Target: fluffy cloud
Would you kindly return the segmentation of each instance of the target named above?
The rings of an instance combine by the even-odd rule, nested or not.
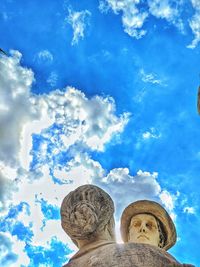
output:
[[[161,196],[159,196],[164,206],[168,211],[173,220],[177,219],[176,218],[176,214],[174,212],[175,203],[180,194],[178,191],[176,194],[172,194],[167,191],[168,190],[163,190],[160,195]]]
[[[19,240],[15,237],[12,236],[8,233],[0,233],[0,262],[1,266],[7,266],[11,267],[18,266],[26,266],[29,264],[30,260],[29,258],[24,251],[25,246],[25,242]],[[20,258],[19,256],[20,254]]]
[[[23,125],[27,122],[36,118],[37,116],[37,111],[35,111],[31,102],[30,95],[30,88],[34,78],[32,71],[22,67],[20,65],[21,54],[18,52],[12,52],[12,57],[2,56],[0,62],[0,92],[1,96],[0,101],[0,122],[1,126],[0,131],[0,161],[6,162],[7,165],[16,166],[19,162],[19,153],[21,145],[21,133],[23,129]]]
[[[0,194],[1,208],[5,209],[6,197],[4,196],[10,197],[11,192],[16,184],[16,178],[17,172],[20,167],[23,160],[22,153],[22,142],[26,148],[26,142],[24,142],[23,137],[24,125],[39,118],[40,111],[35,108],[30,92],[31,85],[34,80],[34,76],[32,71],[20,65],[21,54],[15,51],[11,51],[11,57],[1,56],[0,63],[0,67],[1,71],[0,76],[0,92],[1,96],[0,103],[0,122],[1,126],[0,131],[0,179],[1,187]]]
[[[8,202],[12,197],[12,192],[16,189],[15,180],[16,174],[15,170],[14,170],[10,168],[6,168],[5,165],[1,164],[0,167],[0,213],[6,212],[6,209],[8,205],[7,201]],[[8,174],[10,173],[10,175]],[[10,169],[10,172],[9,171]]]
[[[189,25],[194,35],[194,38],[191,44],[186,47],[194,49],[200,41],[200,8],[198,0],[191,0],[192,9],[195,13],[192,18],[190,17],[185,18],[186,14],[183,12],[186,7],[184,1],[168,0],[149,0],[145,2],[140,0],[135,1],[127,0],[99,0],[99,8],[101,12],[106,13],[111,9],[115,14],[122,13],[122,22],[125,32],[129,34],[132,37],[138,39],[144,36],[147,32],[144,25],[148,17],[153,16],[159,19],[163,19],[171,25],[176,26],[182,34],[186,34],[186,26],[189,21]]]
[[[110,7],[113,10],[115,14],[122,12],[122,21],[125,32],[131,36],[137,39],[141,38],[142,36],[146,34],[146,30],[142,29],[147,18],[151,15],[155,16],[155,17],[164,19],[178,27],[183,32],[183,24],[180,18],[179,19],[180,15],[177,7],[182,5],[174,1],[166,0],[162,1],[156,0],[148,0],[145,9],[144,4],[141,0],[134,1],[128,0],[124,1],[112,0],[105,0],[105,2],[100,1],[99,9],[103,12],[107,12]]]
[[[58,74],[55,72],[51,72],[47,80],[47,82],[51,87],[55,87],[57,83],[58,78]]]
[[[157,180],[158,173],[152,173],[152,174],[148,172],[138,171],[135,176],[129,175],[129,168],[117,168],[110,171],[101,181],[97,183],[107,190],[111,195],[115,201],[116,205],[117,213],[117,218],[121,214],[122,210],[129,204],[139,199],[159,199],[159,195],[161,192],[161,188]]]
[[[84,38],[85,31],[86,27],[89,23],[89,18],[91,15],[91,13],[87,10],[82,11],[78,12],[73,11],[70,9],[68,10],[69,14],[66,20],[72,27],[73,31],[73,34],[72,45],[74,45],[78,43],[79,39]]]
[[[167,0],[160,1],[158,0],[148,0],[149,10],[150,14],[158,18],[164,19],[170,23],[174,24],[182,33],[184,32],[184,28],[183,23],[180,17],[182,3],[181,1]]]
[[[46,151],[42,152],[42,150],[47,149],[51,146],[53,155],[58,155],[61,151],[65,151],[70,148],[70,151],[73,155],[73,151],[79,150],[82,148],[86,148],[93,150],[103,151],[106,143],[110,141],[113,135],[115,135],[123,130],[128,121],[129,114],[125,113],[118,117],[115,114],[115,107],[114,100],[109,97],[104,98],[99,96],[95,96],[89,99],[82,92],[71,87],[67,87],[64,91],[55,90],[48,95],[43,95],[42,101],[47,108],[46,112],[50,120],[54,121],[54,127],[42,132],[41,135],[44,139],[40,148],[39,147],[40,158],[39,156],[41,162],[43,154],[45,158]]]
[[[145,21],[148,16],[148,12],[144,11],[144,12],[139,11],[137,5],[140,1],[139,0],[135,1],[134,2],[129,0],[125,1],[121,0],[106,0],[107,3],[109,7],[113,10],[115,14],[117,14],[122,11],[122,22],[124,27],[125,33],[126,31],[129,35],[138,39],[145,35],[146,31],[142,29],[142,27]],[[99,8],[103,12],[105,12],[105,5],[103,5],[101,0]]]
[[[1,111],[0,120],[2,126],[0,132],[1,137],[0,144],[0,190],[1,212],[3,207],[4,211],[1,215],[2,230],[9,235],[9,243],[3,238],[7,251],[14,250],[19,257],[13,259],[18,265],[23,264],[27,266],[31,253],[35,253],[33,247],[49,249],[50,241],[54,239],[55,235],[64,243],[71,243],[61,229],[59,220],[53,216],[48,217],[45,211],[49,212],[53,208],[57,215],[63,197],[80,184],[90,183],[98,177],[103,177],[104,172],[99,163],[92,160],[85,151],[95,150],[103,151],[106,143],[110,141],[113,136],[122,132],[128,121],[129,114],[125,113],[120,116],[115,116],[115,101],[110,97],[93,96],[90,100],[80,91],[69,86],[62,91],[56,90],[44,95],[33,95],[30,90],[34,79],[33,72],[20,65],[21,54],[13,51],[10,57],[2,56],[0,60],[1,73],[0,86],[1,94],[0,107]],[[13,205],[20,207],[23,202],[26,208],[20,210],[12,209]],[[28,256],[24,251],[25,241],[29,243]],[[13,212],[8,214],[5,209],[5,202]],[[7,264],[11,264],[8,257],[6,258]],[[56,231],[52,234],[52,227]],[[13,198],[13,203],[8,201]],[[6,220],[10,224],[5,224]]]
[[[113,99],[109,97],[105,98],[97,96],[89,99],[80,91],[69,87],[62,91],[57,90],[52,92],[48,95],[43,95],[39,96],[31,94],[30,89],[31,85],[34,80],[33,72],[32,71],[20,66],[21,53],[17,52],[13,52],[13,56],[9,57],[2,56],[0,62],[1,66],[0,81],[0,88],[1,92],[0,107],[1,111],[0,116],[1,127],[0,132],[0,152],[1,170],[5,170],[9,165],[13,168],[12,181],[16,178],[17,171],[21,172],[28,171],[32,158],[30,151],[32,147],[32,133],[42,136],[46,142],[41,142],[41,147],[38,152],[41,157],[45,156],[45,145],[47,150],[50,143],[53,146],[51,158],[57,154],[73,145],[75,149],[77,143],[81,143],[90,149],[102,151],[106,143],[111,139],[114,134],[121,132],[128,121],[128,114],[124,114],[120,117],[115,116],[115,104]],[[6,177],[11,175],[11,171],[7,176],[1,175],[2,188],[6,188]],[[49,128],[50,124],[58,126],[54,128]],[[40,133],[43,129],[43,134]],[[44,130],[45,128],[50,130]]]
[[[195,11],[195,12],[194,16],[190,19],[189,24],[192,31],[194,35],[194,38],[191,44],[186,47],[193,49],[194,49],[200,41],[200,2],[197,0],[191,0],[191,2]]]
[[[13,264],[11,263],[16,262],[17,256],[17,255],[11,252],[12,248],[12,243],[10,239],[7,234],[1,233],[0,234],[0,257],[1,255],[0,264],[3,266],[9,266],[6,264]]]

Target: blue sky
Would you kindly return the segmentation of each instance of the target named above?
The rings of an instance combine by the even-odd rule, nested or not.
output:
[[[105,189],[115,201],[117,237],[120,241],[119,228],[119,218],[124,208],[130,203],[139,199],[151,199],[159,202],[166,208],[173,218],[177,229],[178,241],[170,251],[179,261],[199,266],[200,262],[198,254],[200,235],[198,229],[200,222],[199,195],[200,151],[200,120],[196,106],[199,82],[200,32],[200,0],[161,0],[136,1],[126,0],[84,0],[32,1],[0,0],[0,47],[7,52],[8,56],[0,55],[0,235],[0,265],[25,267],[62,266],[77,249],[61,228],[59,210],[62,200],[66,194],[78,186],[87,183],[93,183]]]

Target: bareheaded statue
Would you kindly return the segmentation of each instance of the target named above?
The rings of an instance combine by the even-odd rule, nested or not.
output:
[[[98,187],[93,185],[84,185],[79,187],[75,190],[69,193],[64,199],[61,206],[61,225],[64,230],[70,237],[75,244],[79,249],[78,253],[75,254],[73,258],[77,258],[92,250],[107,244],[115,243],[114,220],[114,204],[111,198],[105,191]]]

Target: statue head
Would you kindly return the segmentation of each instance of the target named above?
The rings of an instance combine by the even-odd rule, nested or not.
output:
[[[64,199],[61,206],[61,225],[64,230],[70,237],[75,244],[80,248],[80,241],[87,241],[87,243],[99,240],[115,240],[114,229],[114,204],[111,198],[105,191],[98,187],[93,185],[84,185],[79,187],[75,190],[69,193]]]
[[[176,230],[173,222],[166,210],[159,204],[153,201],[141,200],[142,201],[137,201],[130,204],[123,212],[121,219],[121,232],[123,241],[126,242],[144,243],[153,245],[157,246],[166,250],[173,246],[176,241]]]

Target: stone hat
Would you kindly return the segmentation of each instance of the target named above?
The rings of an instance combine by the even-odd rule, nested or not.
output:
[[[177,236],[175,226],[171,218],[167,212],[161,205],[156,202],[147,200],[142,200],[131,203],[129,206],[128,205],[125,209],[122,214],[121,221],[121,225],[120,227],[122,238],[124,242],[128,242],[128,237],[129,227],[131,219],[134,215],[140,214],[144,214],[144,213],[152,215],[157,219],[158,219],[161,224],[166,240],[163,249],[167,250],[175,244]]]
[[[83,239],[88,239],[97,232],[102,230],[109,221],[113,216],[114,210],[114,204],[111,198],[105,191],[98,187],[90,184],[88,184],[79,187],[69,193],[64,199],[62,203],[60,212],[61,214],[61,223],[62,227],[66,233],[70,236],[74,243],[77,245],[76,239],[82,240]]]

